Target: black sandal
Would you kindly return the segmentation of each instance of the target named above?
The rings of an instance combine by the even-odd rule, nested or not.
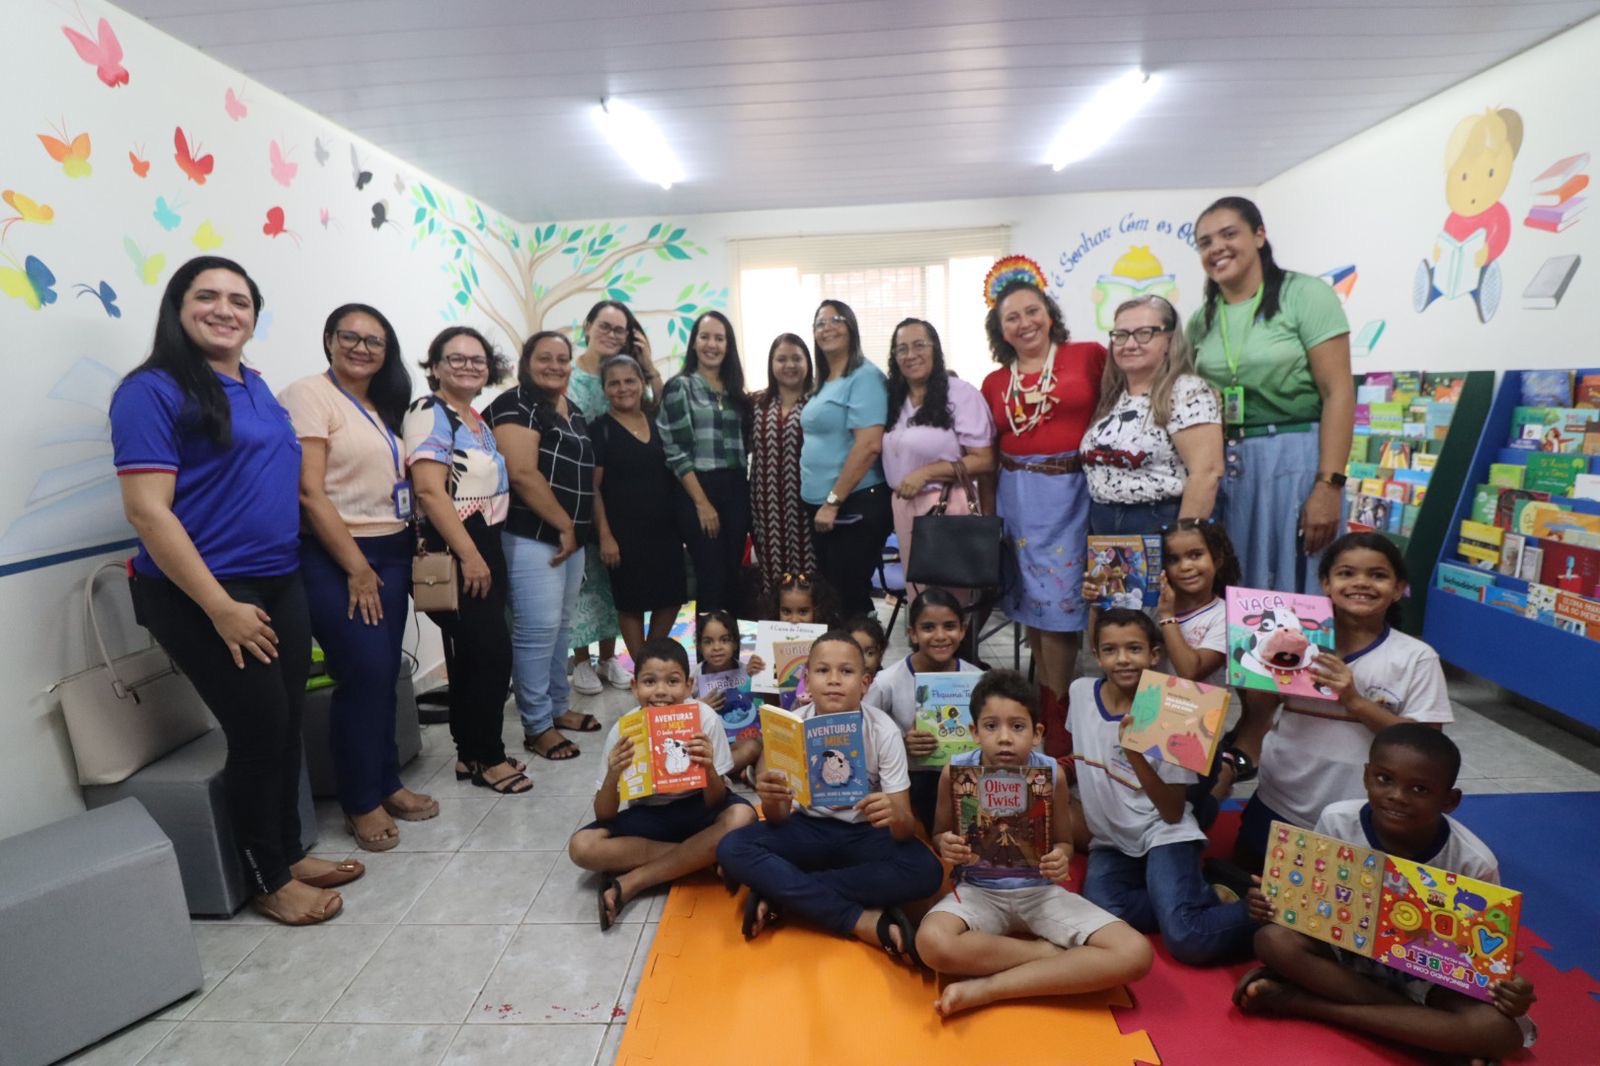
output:
[[[557,728],[586,733],[599,732],[604,728],[601,722],[592,714],[583,713],[577,726],[569,726],[557,725]]]
[[[599,926],[602,932],[608,931],[620,917],[620,913],[624,903],[620,883],[614,878],[606,878],[597,892],[597,903]],[[608,912],[607,903],[607,897],[612,889],[616,889],[616,916],[612,917]]]
[[[756,924],[760,919],[759,908],[764,902],[769,907],[762,928],[767,929],[778,923],[780,917],[778,913],[765,898],[751,890],[745,902],[741,930],[743,936],[746,941],[752,940],[757,934]]]
[[[458,764],[466,766],[466,770],[454,769],[455,780],[459,782],[472,779],[477,764],[463,760],[457,760]],[[503,761],[519,773],[524,773],[527,768],[526,764],[508,755]]]
[[[525,736],[523,748],[547,760],[554,761],[565,761],[576,757],[582,753],[568,738],[563,738],[546,750],[541,750],[537,745],[537,738]],[[568,754],[557,754],[562,752],[571,752]]]
[[[883,910],[876,926],[876,934],[883,949],[897,964],[908,959],[916,970],[926,969],[915,948],[916,930],[908,917],[899,906],[891,906]],[[897,948],[889,936],[890,929],[899,929],[903,946]]]
[[[518,795],[530,793],[533,787],[531,779],[521,772],[515,772],[492,782],[487,779],[482,768],[478,767],[470,776],[471,782],[474,786],[486,788],[500,795]],[[519,782],[526,783],[526,787],[517,787]]]

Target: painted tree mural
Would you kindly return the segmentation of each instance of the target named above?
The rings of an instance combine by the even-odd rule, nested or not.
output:
[[[453,322],[470,309],[490,319],[514,347],[539,330],[552,328],[574,333],[592,302],[608,298],[625,302],[655,335],[655,351],[667,356],[681,352],[695,318],[705,310],[726,306],[728,290],[703,283],[684,285],[670,301],[652,302],[659,283],[645,271],[651,262],[683,262],[707,255],[705,248],[687,238],[685,227],[659,221],[634,240],[626,224],[605,223],[577,226],[550,223],[525,229],[489,212],[469,197],[457,203],[431,186],[412,184],[414,243],[441,241],[451,255],[442,267],[449,280],[451,299],[444,316]],[[664,317],[667,344],[662,344],[657,328]]]

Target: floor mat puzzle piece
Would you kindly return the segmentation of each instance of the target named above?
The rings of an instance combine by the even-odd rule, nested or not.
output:
[[[672,887],[617,1056],[617,1066],[700,1066],[716,1058],[710,1041],[768,1065],[913,1061],[923,1066],[968,1066],[997,1061],[1027,1061],[1028,1049],[1071,1048],[1074,1066],[1129,1066],[1162,1062],[1144,1032],[1121,1030],[1110,1009],[1130,1004],[1125,991],[1000,1004],[942,1021],[933,1008],[936,983],[895,965],[882,953],[797,924],[778,926],[746,944],[738,930],[743,897],[730,897],[713,881],[696,879]]]

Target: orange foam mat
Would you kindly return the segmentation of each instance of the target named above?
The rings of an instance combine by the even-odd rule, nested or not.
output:
[[[1125,989],[1091,995],[1019,1001],[991,1006],[943,1021],[934,1010],[935,982],[896,965],[882,953],[796,923],[780,925],[747,944],[739,933],[743,896],[729,897],[717,883],[697,878],[672,887],[615,1061],[620,1066],[700,1066],[724,1062],[758,1061],[767,1066],[822,1063],[901,1062],[970,1066],[999,1061],[1069,1061],[1050,1053],[1036,1058],[1042,1049],[1055,1049],[1077,1066],[1129,1066],[1161,1063],[1145,1031],[1121,1033],[1110,1008],[1131,1005]]]

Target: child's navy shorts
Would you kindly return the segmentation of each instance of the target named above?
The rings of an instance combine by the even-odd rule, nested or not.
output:
[[[662,842],[679,843],[712,826],[723,812],[735,804],[749,805],[746,799],[729,789],[720,805],[708,805],[700,792],[668,803],[656,804],[634,804],[619,812],[615,818],[608,821],[591,821],[582,829],[606,829],[612,837],[636,837]]]

